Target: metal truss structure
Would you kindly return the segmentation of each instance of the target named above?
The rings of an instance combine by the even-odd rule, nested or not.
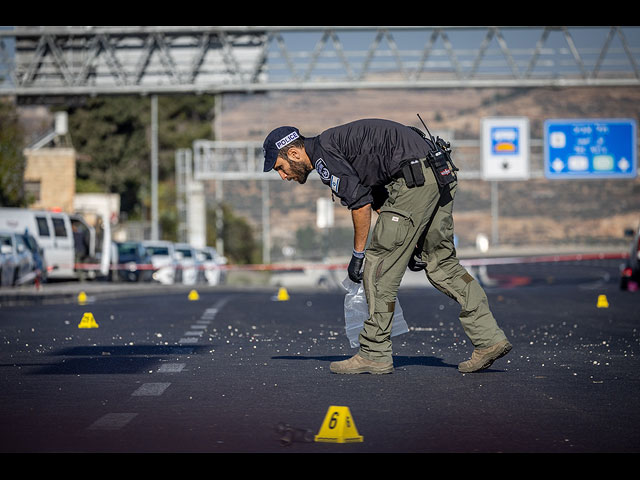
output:
[[[152,94],[189,92],[212,93],[302,89],[514,87],[557,86],[597,86],[640,85],[640,27],[595,26],[583,27],[464,27],[448,26],[416,27],[338,26],[259,26],[235,27],[213,26],[41,27],[20,26],[0,30],[0,94],[21,96],[90,95],[125,93]]]
[[[218,141],[198,140],[193,142],[193,163],[192,172],[194,180],[212,180],[216,179],[235,180],[253,179],[252,180],[275,179],[280,180],[279,176],[274,171],[272,176],[263,172],[263,166],[264,160],[262,148],[262,142],[226,141]]]
[[[176,170],[178,183],[185,183],[190,180],[197,181],[228,180],[269,180],[282,181],[281,177],[273,170],[267,173],[263,173],[263,158],[262,142],[248,141],[220,141],[198,140],[193,142],[193,149],[180,149],[176,156]],[[471,167],[457,174],[461,179],[470,180],[477,180],[482,178],[481,167],[479,163],[481,143],[477,140],[456,140],[452,142],[452,146],[454,157],[461,160],[466,165]],[[529,176],[533,178],[540,178],[544,177],[543,168],[543,139],[530,139],[532,169]],[[320,176],[312,174],[308,178],[312,180],[320,180]]]

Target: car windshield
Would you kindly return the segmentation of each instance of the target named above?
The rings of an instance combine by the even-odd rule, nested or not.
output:
[[[136,255],[138,252],[137,248],[137,244],[122,243],[124,244],[118,244],[118,253],[121,255]]]
[[[167,256],[169,255],[169,251],[167,247],[159,247],[147,246],[146,249],[149,255],[162,255]]]

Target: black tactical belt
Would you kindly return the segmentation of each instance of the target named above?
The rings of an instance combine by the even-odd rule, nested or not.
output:
[[[437,153],[430,158],[420,160],[418,159],[411,160],[403,166],[399,172],[394,177],[394,179],[403,178],[408,188],[421,187],[425,182],[425,178],[420,164],[424,163],[426,168],[430,168],[433,172],[440,190],[442,189],[457,179],[455,172],[455,167],[449,164],[445,158],[439,158]]]

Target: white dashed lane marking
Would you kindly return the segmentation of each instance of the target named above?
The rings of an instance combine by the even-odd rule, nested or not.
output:
[[[178,342],[179,345],[197,343],[204,333],[208,326],[228,299],[223,299],[212,307],[206,309],[198,321],[193,325],[190,328]],[[119,430],[126,426],[131,420],[137,416],[137,413],[109,413],[100,418],[88,427],[89,430]],[[172,383],[166,382],[156,382],[154,383],[144,383],[130,395],[132,396],[161,396]],[[157,373],[180,373],[185,367],[186,363],[167,363],[162,365],[158,368]]]
[[[186,331],[184,335],[188,337],[189,336],[197,336],[201,337],[203,335],[203,331]]]
[[[158,396],[162,394],[172,383],[145,383],[132,393],[132,396]]]
[[[180,344],[190,344],[197,343],[199,339],[197,338],[194,337],[190,338],[181,338],[179,341]]]
[[[183,334],[183,336],[178,343],[182,345],[187,344],[193,344],[198,343],[200,337],[202,337],[207,327],[216,316],[222,307],[229,299],[223,299],[213,306],[214,307],[207,308],[196,323],[190,327],[191,329]]]
[[[184,363],[171,363],[167,364],[164,364],[159,367],[157,371],[159,373],[174,373],[181,372],[184,368],[187,365]]]
[[[98,419],[93,424],[89,426],[89,430],[118,430],[125,426],[138,414],[136,413],[109,413]]]
[[[218,312],[219,308],[217,307],[211,307],[213,308],[208,308],[203,314],[201,317],[203,319],[211,319],[215,317]],[[224,300],[220,302],[220,306],[221,305],[227,302]]]

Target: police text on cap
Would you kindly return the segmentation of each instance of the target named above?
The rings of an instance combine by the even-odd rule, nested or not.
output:
[[[277,149],[280,149],[284,147],[295,140],[295,139],[299,138],[299,136],[296,132],[292,132],[292,133],[277,141],[275,143]]]

